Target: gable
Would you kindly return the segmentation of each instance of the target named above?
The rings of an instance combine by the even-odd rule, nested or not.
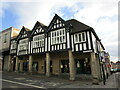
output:
[[[37,21],[34,27],[33,27],[31,36],[36,35],[36,34],[45,32],[47,26],[46,26],[43,24]]]
[[[35,34],[36,34],[44,32],[43,28],[41,26],[37,26],[39,27],[36,27],[34,32],[32,33]]]
[[[57,29],[61,28],[65,26],[65,21],[56,14],[52,20],[48,27],[48,32],[50,30]]]
[[[27,37],[28,37],[27,32],[24,27],[23,27],[20,32],[17,39],[21,39]]]

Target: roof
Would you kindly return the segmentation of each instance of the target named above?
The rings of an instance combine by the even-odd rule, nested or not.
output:
[[[23,26],[23,28],[27,31],[31,31],[31,30]]]
[[[18,36],[17,35],[17,39],[19,39],[19,37],[22,31],[25,30],[29,38],[31,34],[31,30],[23,26]]]
[[[61,17],[56,14],[55,15],[48,26],[48,30],[47,31],[49,32],[51,28],[51,27],[56,20],[57,19],[61,20],[64,24],[65,22]]]
[[[72,27],[72,31],[71,29],[70,33],[76,33],[81,31],[90,30],[91,30],[97,39],[98,40],[99,40],[101,45],[103,49],[105,49],[101,41],[93,28],[75,19],[69,19],[71,20],[67,20],[66,23],[68,25]]]
[[[72,27],[72,29],[71,33],[76,33],[77,32],[86,30],[91,29],[91,27],[80,22],[74,19],[69,19],[71,20],[67,20],[66,23],[67,24],[71,25]]]
[[[42,23],[38,21],[37,21],[34,26],[31,32],[31,37],[32,37],[36,29],[36,28],[40,26],[42,29],[46,31],[47,30],[47,26]]]
[[[38,21],[35,23],[38,24],[45,30],[47,29],[47,26],[42,23]]]
[[[23,26],[24,29],[26,30],[28,37],[30,36],[32,31],[29,29]]]

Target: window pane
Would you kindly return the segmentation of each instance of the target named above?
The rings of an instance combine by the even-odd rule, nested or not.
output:
[[[83,41],[85,41],[85,34],[83,32],[82,35]]]
[[[60,35],[62,35],[62,31],[60,29]]]
[[[81,34],[79,34],[79,42],[81,42]]]
[[[65,42],[65,36],[63,36],[63,42]]]
[[[56,39],[55,37],[54,44],[56,44]]]
[[[78,38],[76,34],[75,37],[75,42],[78,42]]]
[[[65,30],[63,30],[63,36],[65,34]]]
[[[60,43],[62,43],[62,37],[60,37]]]
[[[59,36],[59,31],[57,31],[57,36]]]
[[[59,37],[57,37],[57,43],[59,43]]]

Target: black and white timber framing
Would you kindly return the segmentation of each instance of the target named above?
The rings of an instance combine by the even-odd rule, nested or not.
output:
[[[56,14],[55,15],[49,25],[47,26],[38,21],[37,21],[32,30],[30,30],[24,27],[21,30],[17,38],[16,39],[12,39],[11,42],[10,54],[15,54],[15,52],[17,56],[33,54],[38,54],[42,53],[49,52],[63,51],[72,50],[72,52],[79,52],[83,53],[92,52],[98,53],[102,48],[104,51],[104,47],[101,42],[94,30],[93,28],[78,21],[74,19],[71,19],[66,21],[64,20]]]

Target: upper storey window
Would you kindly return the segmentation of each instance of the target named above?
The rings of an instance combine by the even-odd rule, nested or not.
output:
[[[20,40],[19,45],[19,50],[24,50],[28,49],[28,39],[29,38]]]
[[[8,42],[7,41],[7,36],[9,35],[5,34],[4,37],[4,43]]]
[[[11,49],[16,49],[16,45],[17,47],[16,42],[15,40],[13,41],[11,41]]]
[[[85,32],[81,32],[83,33],[78,33],[74,35],[74,39],[75,43],[79,43],[87,41],[86,40],[86,36]]]
[[[51,34],[51,44],[53,45],[54,44],[58,44],[66,42],[65,35],[65,29],[58,29],[60,30],[52,31]]]
[[[44,37],[45,39],[44,34],[42,34],[40,35],[34,36],[33,39],[34,46],[32,47],[36,48],[39,47],[43,47],[44,45]]]

